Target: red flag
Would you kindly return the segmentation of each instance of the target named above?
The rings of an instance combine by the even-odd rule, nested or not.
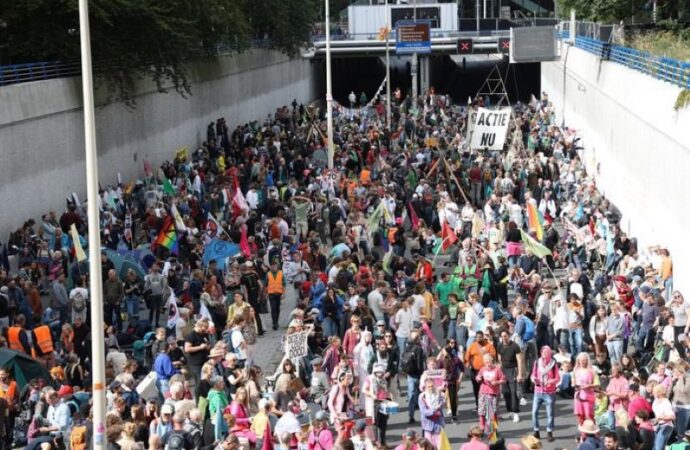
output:
[[[267,421],[263,436],[263,442],[261,450],[274,450],[273,440],[270,423],[268,422]]]
[[[249,206],[241,190],[242,189],[237,188],[234,196],[232,200],[232,209],[234,218],[241,216],[243,210],[249,211]]]
[[[144,172],[147,177],[151,176],[153,172],[151,165],[148,160],[144,159],[143,163],[144,167]]]
[[[456,242],[459,240],[455,232],[452,230],[447,221],[444,220],[442,227],[442,251],[446,252],[445,251]]]
[[[408,202],[409,216],[412,226],[412,231],[416,231],[419,225],[419,218],[416,212],[412,203],[413,202]]]
[[[251,253],[250,247],[248,242],[247,229],[248,228],[246,224],[241,225],[241,236],[239,245],[242,253],[245,257],[250,257]]]

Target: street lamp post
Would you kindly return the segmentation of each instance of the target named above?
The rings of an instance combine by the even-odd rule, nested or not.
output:
[[[331,66],[330,32],[330,23],[329,0],[325,0],[325,17],[326,39],[326,91],[327,113],[327,142],[328,168],[332,170],[334,166],[333,128],[333,106]]]
[[[92,68],[88,6],[88,0],[79,0],[80,40],[81,48],[83,102],[85,133],[85,153],[87,188],[87,199],[90,299],[92,305],[91,312],[91,322],[94,329],[102,329],[103,322],[101,274],[100,253],[101,244],[100,239],[98,201],[98,174]],[[105,417],[106,412],[105,379],[104,337],[102,332],[94,332],[91,337],[92,345],[92,381],[93,403],[92,407],[93,421],[93,450],[106,450]]]
[[[391,128],[391,94],[390,71],[390,63],[389,40],[391,28],[391,11],[390,6],[386,3],[387,9],[386,13],[387,15],[387,22],[385,34],[386,46],[386,125],[389,131]]]

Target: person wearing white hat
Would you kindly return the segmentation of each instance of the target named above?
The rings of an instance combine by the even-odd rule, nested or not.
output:
[[[589,419],[582,422],[584,423],[577,428],[584,436],[581,441],[576,450],[595,450],[600,448],[601,444],[599,439],[597,435],[599,434],[599,429],[593,420]]]

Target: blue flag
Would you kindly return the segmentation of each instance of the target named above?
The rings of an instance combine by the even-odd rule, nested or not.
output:
[[[234,256],[240,253],[239,245],[218,239],[213,239],[205,247],[202,259],[204,266],[207,266],[211,260],[216,260],[218,268],[222,270],[225,266],[225,262],[226,258]]]

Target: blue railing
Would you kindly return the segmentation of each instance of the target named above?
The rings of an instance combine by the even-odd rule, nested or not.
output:
[[[81,72],[81,65],[80,61],[68,62],[52,61],[50,62],[41,62],[7,65],[0,66],[0,86],[34,81],[38,81],[65,77],[80,76]],[[274,42],[267,38],[253,38],[248,42],[249,48],[271,48]],[[218,55],[229,54],[237,51],[240,49],[227,46],[222,47],[218,46],[217,51]],[[100,70],[105,70],[101,66]],[[99,69],[97,66],[95,70]]]
[[[672,58],[654,55],[650,53],[618,45],[611,44],[592,38],[577,36],[575,46],[606,60],[612,61],[634,70],[639,71],[660,80],[674,84],[683,88],[690,89],[690,62],[677,60]],[[561,38],[567,38],[567,34],[561,33]]]
[[[18,83],[74,76],[81,74],[81,69],[79,61],[75,62],[66,63],[58,61],[52,62],[43,62],[19,64],[0,66],[0,86]]]

